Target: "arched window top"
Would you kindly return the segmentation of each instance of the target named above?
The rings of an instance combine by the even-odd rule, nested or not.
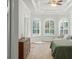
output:
[[[68,18],[63,18],[61,19],[60,19],[59,23],[64,22],[69,22],[71,20]]]
[[[45,22],[48,21],[54,21],[53,17],[51,20],[51,18],[47,18],[46,17]]]

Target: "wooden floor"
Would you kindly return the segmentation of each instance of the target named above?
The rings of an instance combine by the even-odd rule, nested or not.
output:
[[[41,43],[32,43],[31,46],[31,50],[27,58],[28,59],[53,59],[51,55],[50,43],[48,42],[45,42]]]

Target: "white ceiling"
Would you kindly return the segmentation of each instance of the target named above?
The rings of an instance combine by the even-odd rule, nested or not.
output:
[[[51,14],[62,14],[71,13],[72,7],[72,0],[63,0],[62,5],[60,5],[56,7],[54,7],[49,4],[48,3],[49,0],[24,0],[24,1],[30,10],[35,13],[46,14],[50,13]]]

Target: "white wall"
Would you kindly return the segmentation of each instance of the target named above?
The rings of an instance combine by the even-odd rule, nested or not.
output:
[[[29,28],[28,29],[30,16],[30,11],[26,5],[23,0],[19,0],[19,31],[18,35],[20,39],[22,35],[23,36],[25,37],[26,35],[26,37],[29,36],[29,32],[31,31],[28,30]],[[28,23],[28,24],[27,25],[27,23]]]

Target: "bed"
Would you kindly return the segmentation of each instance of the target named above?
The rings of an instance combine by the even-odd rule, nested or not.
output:
[[[72,41],[70,40],[53,40],[51,43],[50,47],[52,52],[52,57],[53,55],[54,59],[72,59]]]

